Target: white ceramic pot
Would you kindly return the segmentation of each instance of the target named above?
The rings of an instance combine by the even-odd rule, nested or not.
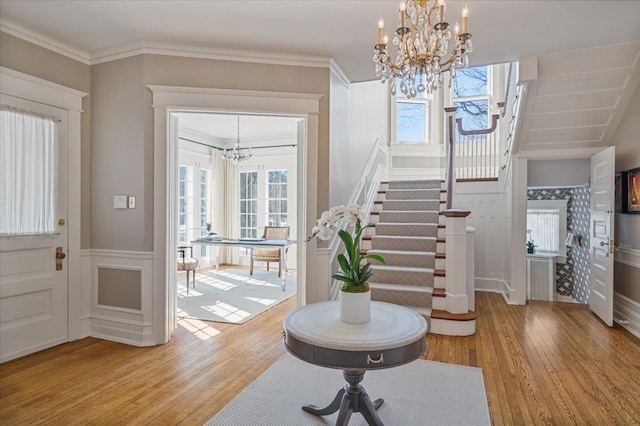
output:
[[[341,321],[354,324],[365,323],[371,320],[371,293],[370,291],[359,293],[344,292],[341,289],[340,294],[340,317]]]

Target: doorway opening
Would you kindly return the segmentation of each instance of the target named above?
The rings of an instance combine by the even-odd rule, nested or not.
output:
[[[244,323],[297,294],[297,261],[295,246],[298,242],[299,211],[297,202],[298,180],[298,130],[305,121],[300,117],[239,113],[181,112],[172,114],[171,124],[178,127],[178,159],[175,169],[171,171],[177,180],[177,220],[173,230],[177,244],[177,317],[238,324]],[[281,244],[275,240],[289,240],[286,246],[254,246],[268,243]]]

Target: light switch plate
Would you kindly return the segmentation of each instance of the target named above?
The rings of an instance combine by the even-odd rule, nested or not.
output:
[[[129,196],[128,199],[128,208],[132,209],[135,208],[135,197],[133,196]]]
[[[114,198],[114,209],[127,209],[127,198],[129,198],[125,195],[115,195]]]

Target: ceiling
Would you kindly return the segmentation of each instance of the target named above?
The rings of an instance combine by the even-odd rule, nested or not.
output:
[[[240,115],[240,139],[243,147],[270,146],[296,142],[297,123],[301,118],[269,116]],[[179,113],[179,125],[181,129],[214,140],[214,144],[219,147],[232,148],[237,138],[237,114],[187,113]]]
[[[373,47],[377,40],[377,19],[383,13],[390,34],[397,18],[397,1],[168,1],[65,1],[49,0],[43,1],[3,0],[0,5],[2,15],[86,52],[90,58],[98,57],[107,50],[138,41],[180,43],[193,46],[308,56],[327,63],[333,57],[351,82],[374,79],[372,59]],[[520,57],[552,53],[640,40],[640,1],[487,1],[469,0],[469,30],[473,35],[475,50],[471,56],[471,65],[478,65],[513,61]],[[464,1],[448,1],[446,17],[451,23],[458,19]]]
[[[559,54],[544,55],[520,62],[520,77],[531,76],[524,99],[522,119],[516,139],[515,151],[522,157],[535,158],[552,158],[573,157],[578,151],[586,157],[610,145],[614,134],[640,81],[640,42]]]

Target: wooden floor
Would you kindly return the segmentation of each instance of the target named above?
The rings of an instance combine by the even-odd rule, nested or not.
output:
[[[182,320],[170,344],[151,348],[138,348],[91,338],[66,344],[0,365],[0,424],[13,425],[202,425],[285,353],[281,339],[283,317],[295,307],[296,299],[292,298],[243,325],[209,323],[192,320]],[[617,326],[611,330],[580,305],[539,302],[523,307],[506,305],[499,294],[477,293],[478,331],[473,337],[450,337],[430,335],[426,359],[483,368],[492,421],[495,425],[574,424],[581,425],[640,424],[640,340]]]

